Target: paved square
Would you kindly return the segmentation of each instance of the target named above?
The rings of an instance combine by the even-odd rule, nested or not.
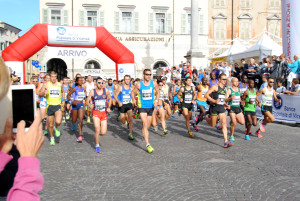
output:
[[[70,126],[62,125],[62,135],[54,147],[50,147],[48,138],[47,138],[39,156],[45,181],[44,189],[40,195],[42,199],[47,201],[76,200],[237,200],[241,201],[246,200],[300,200],[300,128],[278,124],[272,124],[267,127],[262,139],[252,135],[250,141],[244,141],[244,127],[238,126],[236,133],[236,139],[235,146],[227,149],[223,148],[223,140],[222,133],[215,128],[210,128],[206,122],[200,123],[198,132],[194,132],[195,138],[189,138],[184,124],[183,117],[168,120],[169,135],[161,136],[162,130],[155,132],[150,128],[150,143],[156,149],[152,154],[148,154],[141,139],[141,120],[134,120],[134,141],[128,141],[127,136],[128,132],[126,126],[121,126],[114,115],[109,120],[107,136],[100,136],[102,154],[96,154],[94,148],[94,131],[93,124],[87,125],[84,120],[84,140],[82,144],[76,143],[76,137]]]

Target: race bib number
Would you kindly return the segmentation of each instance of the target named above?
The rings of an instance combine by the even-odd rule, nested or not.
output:
[[[220,98],[220,102],[217,104],[221,105],[224,105],[225,101],[225,95],[221,94],[219,94],[218,97],[219,100]]]
[[[256,99],[256,95],[250,95],[249,97],[249,101],[251,104],[255,103]]]
[[[55,98],[59,97],[60,91],[61,89],[57,87],[50,87],[50,94],[49,92],[50,96],[50,97],[54,97]]]
[[[145,100],[152,100],[152,90],[150,89],[148,90],[142,90],[142,99]]]
[[[78,92],[77,100],[80,101],[84,100],[85,96],[85,93],[83,92]]]
[[[240,105],[240,96],[236,96],[232,101],[232,105]]]
[[[123,96],[123,104],[127,104],[130,103],[131,99],[130,95],[128,94],[127,94]]]
[[[106,100],[105,99],[103,100],[95,100],[95,110],[101,111],[105,111],[106,107]]]
[[[186,94],[185,97],[185,101],[184,102],[189,104],[190,103],[192,102],[193,95],[191,94]]]
[[[208,90],[207,88],[206,90],[202,90],[202,96],[204,97]]]

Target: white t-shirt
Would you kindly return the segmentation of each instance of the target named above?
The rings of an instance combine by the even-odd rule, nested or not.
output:
[[[167,78],[167,82],[166,80],[167,83],[171,83],[171,73],[169,73],[171,72],[167,73],[165,77]]]

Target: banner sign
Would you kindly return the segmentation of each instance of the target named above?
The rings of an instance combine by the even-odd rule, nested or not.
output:
[[[49,58],[67,58],[65,57],[74,58],[95,58],[95,48],[84,48],[60,47],[48,47],[48,54],[47,54]]]
[[[288,58],[292,59],[295,54],[299,54],[300,50],[300,37],[299,39],[300,31],[300,11],[299,13],[300,5],[300,1],[294,0],[283,0],[281,1],[282,5],[282,35],[283,47],[283,51],[286,55]]]
[[[293,122],[300,123],[300,106],[299,102],[300,98],[300,95],[293,95],[279,94],[281,95],[277,95],[277,98],[281,99],[281,104],[273,99],[273,114],[275,118],[276,121],[289,122]],[[260,107],[256,106],[256,114],[259,119],[263,119],[263,115]],[[261,96],[258,96],[259,100],[261,100]]]
[[[135,78],[135,69],[134,64],[118,64],[118,76],[119,80],[123,79],[125,75],[129,75],[132,77],[130,78]]]
[[[92,27],[78,27],[60,26],[48,25],[48,44],[73,45],[95,46],[96,42],[96,29]]]
[[[220,57],[216,58],[212,58],[211,60],[211,63],[221,62],[225,62],[227,59],[227,57]]]
[[[22,84],[24,83],[23,76],[23,62],[13,61],[9,61],[5,62],[5,63],[7,67],[8,67],[12,74],[14,74],[18,77],[20,78],[20,83]]]

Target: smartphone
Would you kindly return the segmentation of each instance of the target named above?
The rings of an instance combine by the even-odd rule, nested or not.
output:
[[[35,85],[12,85],[11,87],[12,107],[13,129],[13,133],[17,133],[17,124],[22,120],[24,120],[26,124],[25,129],[25,131],[27,131],[31,125],[33,123],[36,111],[36,100],[35,89]]]

